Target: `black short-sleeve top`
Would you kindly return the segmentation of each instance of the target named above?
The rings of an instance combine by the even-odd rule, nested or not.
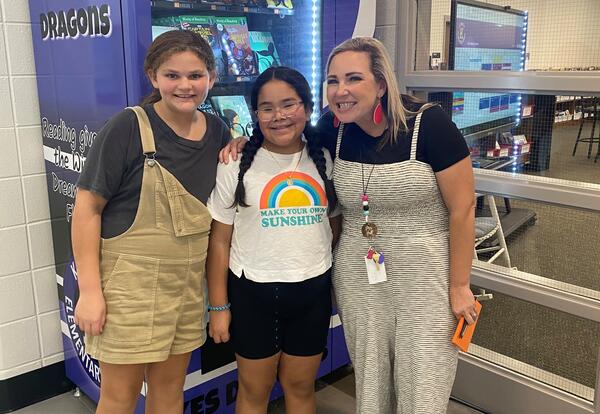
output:
[[[87,156],[85,165],[77,183],[77,187],[95,192],[108,200],[102,214],[101,237],[108,238],[122,234],[133,224],[140,198],[144,159],[137,118],[133,111],[126,109],[111,118],[99,132]],[[158,162],[178,179],[188,192],[205,204],[215,184],[218,153],[230,139],[229,130],[222,120],[213,115],[205,113],[206,123],[206,133],[200,141],[194,141],[180,137],[159,117],[152,105],[145,105],[144,109],[148,115],[154,136],[156,151],[155,157]]]
[[[429,164],[434,172],[442,171],[469,155],[468,147],[462,135],[456,126],[440,106],[434,106],[424,110],[420,124],[416,159]],[[353,123],[345,124],[339,157],[344,160],[372,164],[386,164],[404,161],[410,159],[411,140],[415,117],[411,117],[407,122],[409,130],[399,135],[395,143],[388,143],[380,148],[380,143],[383,136],[373,137],[362,130],[358,125]],[[328,148],[334,159],[338,129],[333,126],[333,112],[328,112],[319,119],[317,129],[324,146]],[[419,109],[416,107],[407,105],[412,110]]]

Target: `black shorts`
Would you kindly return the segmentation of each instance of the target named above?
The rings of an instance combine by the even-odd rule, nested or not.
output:
[[[292,356],[312,356],[320,354],[325,349],[331,317],[331,275],[329,269],[324,274],[301,282],[289,283],[280,282],[260,283],[248,280],[243,274],[239,278],[229,270],[228,294],[231,305],[232,320],[230,330],[233,346],[236,353],[244,358],[259,359],[270,357],[281,351]]]

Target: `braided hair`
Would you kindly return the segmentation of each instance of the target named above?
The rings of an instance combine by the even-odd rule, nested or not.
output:
[[[258,109],[258,95],[263,86],[271,80],[280,80],[291,86],[298,95],[303,103],[306,112],[312,111],[314,105],[309,84],[301,73],[291,68],[282,66],[268,68],[258,77],[253,86],[251,94],[251,105],[253,110]],[[326,163],[323,147],[313,126],[307,121],[303,132],[307,143],[308,154],[313,161],[324,183],[330,212],[337,203],[332,182],[328,178],[326,172]],[[264,139],[263,134],[258,123],[257,123],[248,143],[244,146],[239,166],[238,181],[235,192],[234,201],[231,207],[248,207],[245,198],[245,189],[243,181],[244,176],[250,167],[258,150],[262,146]]]
[[[327,177],[326,166],[326,160],[324,154],[324,149],[314,127],[307,121],[304,131],[304,135],[307,141],[307,148],[309,156],[313,161],[325,185],[325,189],[328,202],[328,212],[332,212],[337,203],[337,199],[332,180]]]
[[[254,129],[251,137],[242,150],[242,156],[239,165],[238,181],[235,192],[233,207],[239,206],[244,207],[250,207],[245,201],[245,188],[243,182],[243,178],[245,174],[250,167],[259,148],[261,147],[264,140],[264,137],[258,125]]]

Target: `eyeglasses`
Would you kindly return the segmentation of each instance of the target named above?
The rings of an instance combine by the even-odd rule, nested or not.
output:
[[[295,102],[289,102],[280,107],[272,107],[266,106],[262,108],[255,111],[255,112],[260,122],[268,122],[272,121],[275,117],[278,111],[284,119],[293,116],[303,103],[302,101],[297,101]]]

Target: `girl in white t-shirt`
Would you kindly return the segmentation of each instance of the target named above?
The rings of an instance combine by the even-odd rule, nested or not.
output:
[[[332,231],[338,224],[330,226],[328,213],[336,203],[331,179],[332,163],[329,153],[321,147],[309,121],[313,105],[309,84],[298,71],[285,67],[273,67],[260,74],[253,87],[251,103],[258,119],[258,124],[239,161],[218,165],[216,185],[207,204],[213,216],[207,265],[210,303],[209,334],[216,343],[227,342],[231,336],[238,366],[239,384],[236,413],[266,412],[270,393],[277,376],[283,388],[287,412],[316,412],[314,383],[326,342],[331,312],[330,278]]]

